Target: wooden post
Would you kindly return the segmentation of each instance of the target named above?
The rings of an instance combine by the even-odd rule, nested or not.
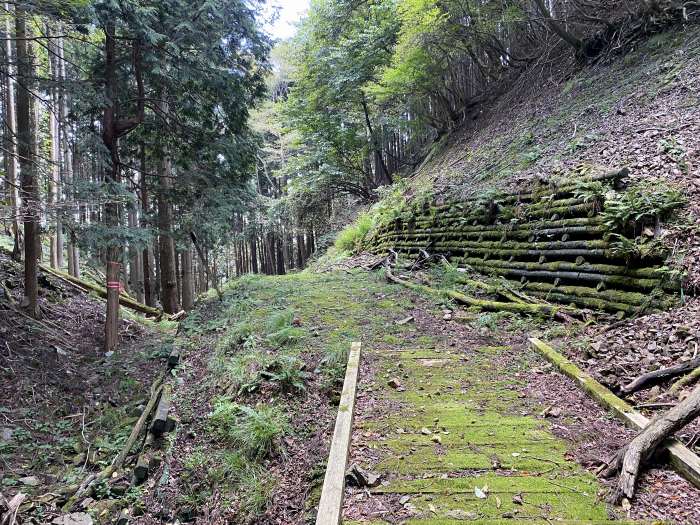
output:
[[[105,324],[105,352],[116,352],[118,341],[119,299],[120,291],[120,284],[119,277],[121,264],[112,261],[107,263],[107,274],[106,278],[107,298],[107,316]]]
[[[361,347],[361,342],[354,342],[351,347],[346,372],[343,389],[340,402],[323,486],[317,516],[316,525],[339,525],[341,521],[345,486],[345,474],[350,447],[360,361]]]

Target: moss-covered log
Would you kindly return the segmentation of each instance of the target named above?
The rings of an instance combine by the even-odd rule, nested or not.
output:
[[[645,309],[642,306],[632,305],[625,303],[608,301],[601,298],[585,297],[553,292],[549,292],[529,291],[532,296],[549,301],[566,304],[575,304],[576,306],[611,312],[637,313]]]
[[[622,303],[642,307],[650,306],[664,308],[671,307],[676,301],[672,298],[653,298],[647,293],[632,292],[619,290],[598,290],[593,287],[557,285],[541,282],[528,282],[524,284],[513,282],[511,284],[514,289],[522,289],[528,292],[555,293],[584,298],[597,298],[614,303]]]
[[[559,313],[566,312],[572,313],[572,309],[550,305],[515,303],[506,303],[502,302],[478,299],[454,290],[435,289],[427,286],[411,282],[393,275],[390,269],[387,268],[386,274],[388,279],[393,282],[400,284],[410,289],[435,296],[447,297],[465,305],[478,308],[489,311],[507,311],[535,315],[543,315],[554,316]]]
[[[500,249],[473,247],[466,247],[457,242],[450,243],[436,242],[414,243],[416,244],[403,243],[387,244],[379,248],[392,248],[397,251],[416,253],[427,249],[443,253],[464,253],[466,257],[475,254],[490,258],[500,258],[519,257],[538,258],[542,256],[553,258],[564,257],[573,257],[584,256],[594,258],[610,258],[612,255],[609,250],[601,249],[560,249],[554,250]]]
[[[605,250],[609,248],[609,242],[602,240],[549,241],[529,242],[505,241],[466,241],[458,240],[446,241],[422,238],[416,241],[416,245],[425,245],[429,244],[436,247],[443,247],[457,249],[476,249],[491,250],[538,251],[562,250],[573,249],[590,251],[601,250]],[[405,234],[404,239],[396,244],[398,245],[409,243],[410,236]]]
[[[596,283],[602,282],[610,285],[633,289],[652,290],[659,288],[661,285],[661,281],[657,279],[648,279],[616,275],[608,275],[599,273],[595,273],[570,271],[547,271],[523,270],[511,268],[502,268],[488,265],[482,261],[476,260],[480,263],[468,264],[475,269],[482,272],[514,278],[513,277],[537,280],[549,280],[554,281],[555,279]],[[453,258],[452,261],[460,261],[460,258]]]
[[[587,272],[599,274],[614,275],[628,277],[649,279],[659,281],[658,267],[638,268],[628,268],[623,265],[618,265],[598,263],[586,263],[579,265],[573,262],[567,261],[555,261],[542,264],[535,262],[490,260],[487,264],[482,260],[474,258],[464,258],[462,259],[455,259],[460,263],[471,266],[486,266],[496,268],[538,271],[544,270],[554,272],[564,271]]]
[[[520,240],[536,240],[542,238],[562,237],[568,235],[568,239],[572,236],[595,236],[602,237],[606,232],[605,228],[594,226],[574,226],[576,227],[530,229],[512,230],[504,227],[485,231],[462,231],[458,229],[444,228],[431,228],[401,232],[393,232],[374,237],[372,241],[395,241],[401,238],[421,239],[435,237],[445,237],[451,239],[460,239],[471,240],[475,239]]]
[[[382,227],[373,235],[373,239],[401,232],[411,232],[422,231],[431,233],[456,232],[465,233],[495,231],[510,233],[520,231],[526,231],[536,234],[564,228],[581,227],[598,227],[601,234],[606,231],[602,226],[602,219],[598,217],[587,217],[583,218],[575,218],[561,219],[554,221],[548,220],[514,223],[502,223],[483,225],[459,224],[444,223],[438,220],[434,221],[426,221],[424,227],[420,227],[416,222],[411,229],[406,225],[398,229],[394,227]]]

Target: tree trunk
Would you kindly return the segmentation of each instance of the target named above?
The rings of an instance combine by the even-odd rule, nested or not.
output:
[[[60,136],[59,123],[60,109],[59,109],[57,88],[53,87],[51,91],[52,108],[48,110],[49,116],[50,158],[51,172],[49,189],[50,202],[54,203],[55,231],[51,239],[51,266],[63,270],[64,256],[63,228],[61,216],[61,191],[60,186],[61,182],[60,157]],[[57,83],[60,77],[58,71],[56,44],[51,39],[47,45],[49,57],[50,76],[53,82]],[[51,36],[51,28],[46,24],[46,36]]]
[[[137,246],[132,243],[129,247],[129,279],[130,285],[136,296],[138,302],[144,303],[144,267],[142,258],[143,254],[142,250]],[[130,229],[138,229],[138,222],[137,211],[134,207],[128,210],[128,223]]]
[[[74,180],[73,154],[70,144],[68,129],[67,130],[69,111],[66,90],[60,87],[58,98],[60,120],[58,128],[59,136],[59,143],[62,147],[62,160],[63,178],[66,189],[65,197],[70,206],[74,206],[74,199],[70,197]],[[72,227],[69,231],[67,250],[69,274],[75,277],[80,277],[79,252],[74,231]],[[64,54],[64,41],[62,37],[57,37],[57,56],[56,61],[59,81],[64,82],[66,77]],[[79,222],[80,217],[77,210],[70,210],[68,217],[75,223]],[[59,26],[59,33],[64,29]]]
[[[250,249],[251,267],[252,273],[257,274],[258,272],[257,246],[256,236],[253,236],[250,240]]]
[[[175,266],[176,274],[177,296],[177,300],[178,304],[182,304],[182,286],[181,263],[181,253],[176,248],[175,255]]]
[[[102,124],[103,136],[103,141],[110,155],[110,164],[107,179],[113,184],[119,184],[120,180],[119,138],[116,129],[117,108],[116,77],[116,40],[114,23],[105,27],[105,94],[107,103],[103,111],[103,120]],[[112,298],[108,295],[105,326],[105,352],[116,351],[118,340],[118,288],[115,293],[112,287]],[[119,262],[121,258],[121,246],[110,241],[106,253],[106,257],[108,281],[108,294],[110,289],[109,285],[118,281],[119,273]],[[109,202],[104,206],[106,226],[112,230],[119,228],[119,205],[114,202]]]
[[[186,311],[192,310],[194,303],[193,275],[192,252],[189,246],[186,250],[182,252],[182,308]]]
[[[14,61],[11,18],[9,14],[11,10],[9,3],[5,2],[4,7],[6,12],[5,23],[5,57],[7,70],[4,77],[5,99],[5,131],[4,136],[5,156],[5,168],[7,176],[8,193],[10,197],[11,215],[11,231],[13,239],[13,258],[19,260],[22,245],[19,225],[21,201],[18,189],[17,164],[17,151],[16,142],[17,130],[15,100],[15,91],[13,78],[14,74]]]
[[[304,238],[304,234],[298,233],[296,237],[297,245],[298,268],[303,269],[305,265],[305,253]]]
[[[283,275],[286,273],[285,262],[285,258],[284,254],[285,252],[283,244],[283,239],[281,235],[274,235],[276,248],[276,275]]]
[[[37,268],[39,256],[39,191],[35,173],[34,138],[32,127],[32,102],[30,90],[34,83],[34,67],[30,41],[26,26],[26,13],[21,9],[16,9],[17,60],[18,82],[16,117],[17,115],[17,136],[18,150],[21,172],[21,187],[23,204],[25,252],[24,271],[24,282],[25,302],[30,315],[35,318],[40,316],[38,305],[38,272]]]
[[[168,196],[172,188],[172,168],[170,158],[166,156],[162,161],[162,167],[160,175],[160,185],[158,195],[158,212],[160,269],[161,299],[164,312],[172,314],[179,312],[178,301],[177,278],[175,260],[175,248],[172,233],[172,208],[168,200]]]

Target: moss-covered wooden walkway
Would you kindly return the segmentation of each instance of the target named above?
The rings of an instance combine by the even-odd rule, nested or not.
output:
[[[506,347],[482,347],[468,354],[454,348],[410,348],[391,352],[373,351],[367,343],[365,353],[376,362],[374,379],[361,385],[365,399],[359,408],[355,445],[367,453],[358,453],[362,466],[382,475],[382,483],[363,496],[349,488],[346,509],[347,523],[385,523],[382,510],[391,508],[391,515],[408,524],[444,525],[468,522],[482,524],[543,523],[621,523],[611,519],[605,503],[600,500],[600,486],[594,477],[566,457],[566,444],[549,432],[549,421],[538,418],[519,391],[517,371],[528,363],[502,359]],[[368,498],[378,500],[376,517],[358,521],[352,508],[359,499],[366,502]],[[402,385],[398,389],[388,384],[395,377]],[[376,418],[377,406],[383,406],[383,416]],[[363,417],[363,410],[374,412],[372,417]]]

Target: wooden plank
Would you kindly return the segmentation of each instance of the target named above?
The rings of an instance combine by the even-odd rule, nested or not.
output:
[[[341,397],[323,486],[317,516],[316,525],[337,525],[341,522],[341,518],[345,486],[345,475],[349,453],[359,370],[361,349],[361,343],[355,341],[351,346],[342,393]]]
[[[650,420],[589,375],[574,364],[564,356],[542,341],[536,338],[529,338],[530,346],[553,364],[565,375],[572,379],[602,406],[610,411],[627,426],[636,430],[642,430],[649,424]],[[688,448],[675,439],[668,439],[658,449],[668,454],[669,462],[674,469],[696,487],[700,488],[700,458]]]

